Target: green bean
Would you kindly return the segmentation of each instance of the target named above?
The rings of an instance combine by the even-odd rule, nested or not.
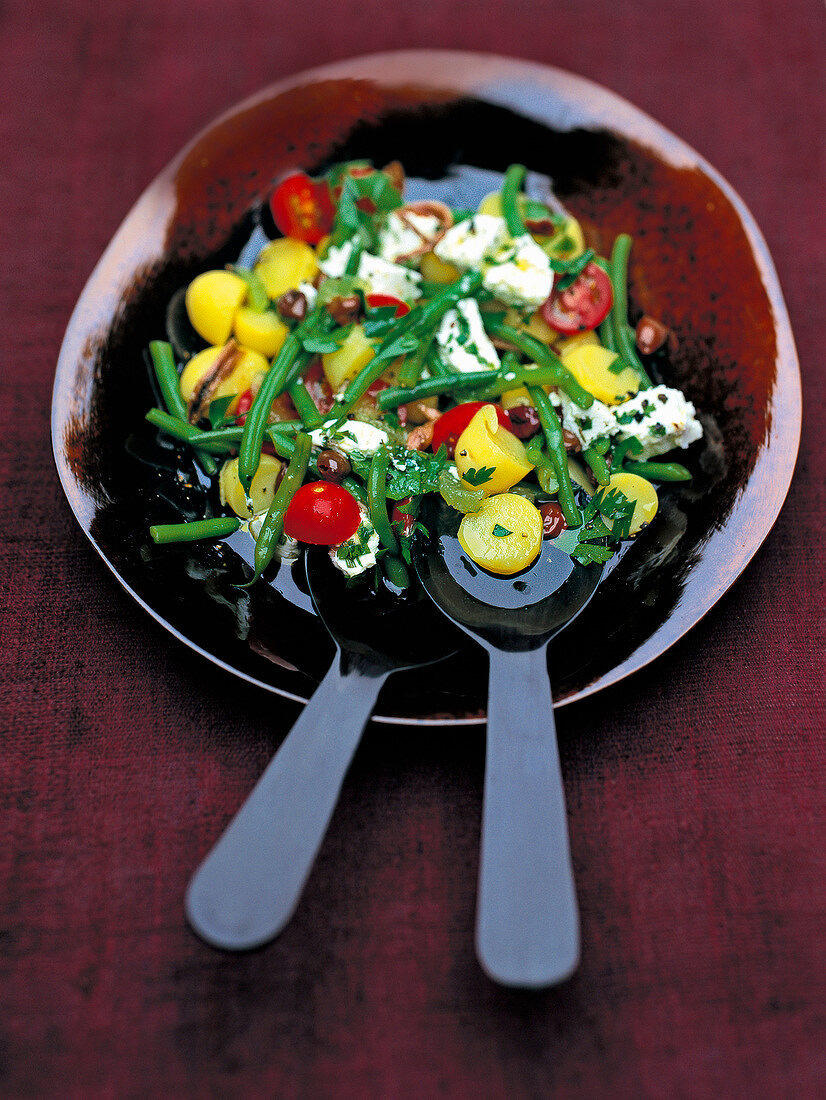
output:
[[[343,487],[361,503],[367,507],[368,502],[368,496],[363,483],[357,479],[349,476],[344,478],[341,483]]]
[[[188,411],[180,390],[179,378],[170,343],[163,341],[150,341],[149,348],[157,380],[167,409],[171,415],[186,423],[188,422]],[[195,455],[209,477],[217,473],[217,465],[211,455],[202,451]]]
[[[267,419],[272,403],[287,385],[290,369],[299,359],[309,363],[311,356],[302,350],[301,332],[297,329],[289,333],[265,377],[246,418],[239,453],[239,478],[247,495],[258,467]]]
[[[518,206],[518,198],[526,173],[525,165],[513,164],[506,170],[501,190],[501,199],[502,213],[510,236],[514,238],[520,237],[526,233],[525,225]]]
[[[489,381],[494,373],[486,370],[441,376],[426,379],[411,387],[392,387],[380,391],[376,397],[377,406],[383,411],[394,408],[412,401],[449,393],[456,389],[467,389]]]
[[[335,321],[325,309],[312,314],[287,336],[264,379],[246,418],[239,454],[239,479],[247,494],[258,466],[267,419],[273,401],[284,391],[287,386],[308,364],[313,355],[303,350],[302,340],[304,336],[329,332],[335,325]]]
[[[494,319],[487,319],[483,313],[483,321],[487,332],[496,337],[514,345],[521,352],[538,365],[546,368],[555,375],[555,380],[552,384],[560,386],[578,407],[586,409],[591,407],[594,399],[592,394],[585,390],[557,356],[553,354],[547,346],[532,336]]]
[[[217,517],[194,522],[177,524],[155,525],[151,526],[149,530],[151,537],[156,544],[164,544],[226,537],[238,530],[243,522],[237,517]]]
[[[547,443],[549,453],[557,478],[559,503],[568,526],[577,529],[582,523],[581,515],[575,500],[569,472],[561,425],[555,410],[544,390],[538,387],[528,386],[528,392],[532,403],[537,410]]]
[[[324,416],[319,411],[301,378],[297,378],[287,385],[287,392],[301,418],[303,425],[312,431],[324,421]]]
[[[236,448],[241,439],[242,431],[241,427],[233,427],[204,431],[154,407],[146,413],[146,420],[173,437],[189,444],[202,452],[218,454],[226,453]]]
[[[436,347],[431,343],[425,362],[425,367],[429,374],[430,378],[447,378],[452,377],[454,373],[442,360]]]
[[[388,449],[383,445],[377,449],[372,458],[367,481],[368,497],[368,505],[371,521],[384,548],[392,553],[398,553],[399,548],[398,541],[389,519],[387,510],[386,481],[390,455]]]
[[[204,431],[194,426],[182,421],[159,409],[153,408],[146,413],[146,420],[175,438],[187,443],[202,452],[213,454],[226,454],[238,448],[243,434],[243,428],[239,426]],[[287,441],[287,435],[300,425],[300,421],[289,421],[267,426],[265,433],[281,457],[288,457],[292,452],[291,445],[286,456],[282,453]]]
[[[613,330],[610,313],[606,318],[597,328],[599,339],[603,346],[612,352],[617,353],[617,348]]]
[[[585,461],[591,470],[597,482],[601,486],[608,486],[610,479],[610,472],[604,457],[598,451],[595,447],[586,447],[582,452],[582,456]]]
[[[168,342],[155,340],[150,342],[149,349],[158,383],[165,403],[169,413],[183,421],[187,421],[187,407],[180,392],[179,377],[176,367],[171,346]]]
[[[651,387],[652,383],[639,358],[628,331],[627,272],[632,239],[628,234],[619,234],[615,240],[610,260],[610,270],[613,293],[613,303],[610,315],[615,347],[610,350],[615,350],[626,363],[636,371],[643,383],[642,389]]]
[[[676,462],[662,463],[643,461],[631,461],[625,463],[623,471],[633,473],[650,480],[669,482],[687,481],[692,478],[691,472],[684,466]]]
[[[409,587],[410,582],[409,573],[407,567],[402,559],[393,554],[386,554],[382,560],[382,568],[387,579],[392,585],[398,589],[405,589]]]
[[[271,503],[256,541],[254,556],[254,574],[250,582],[240,587],[248,587],[256,581],[271,562],[284,528],[284,517],[292,497],[301,485],[307,472],[312,444],[309,435],[303,431],[296,434],[294,451],[284,475]]]
[[[523,385],[550,386],[556,386],[557,373],[554,367],[520,365],[516,370],[512,368],[506,371],[499,371],[493,374],[487,385],[479,388],[473,395],[479,399],[490,400],[494,399],[507,391],[515,389]]]
[[[527,459],[534,465],[540,485],[545,492],[552,493],[558,493],[559,484],[556,472],[556,465],[543,450],[543,443],[545,438],[544,434],[534,436],[526,445]]]

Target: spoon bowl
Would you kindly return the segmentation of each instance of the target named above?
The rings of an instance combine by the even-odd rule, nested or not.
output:
[[[494,980],[513,987],[541,988],[563,981],[575,970],[579,959],[579,923],[546,652],[548,641],[585,608],[600,581],[602,566],[578,564],[560,548],[546,542],[532,567],[512,577],[493,576],[468,559],[456,536],[459,519],[452,510],[437,504],[423,517],[428,536],[414,539],[414,564],[425,591],[447,617],[488,652],[490,663],[485,780],[476,931],[477,954],[484,971]]]

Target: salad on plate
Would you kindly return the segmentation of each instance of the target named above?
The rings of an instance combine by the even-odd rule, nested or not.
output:
[[[332,561],[353,583],[370,582],[401,593],[411,586],[410,549],[424,499],[435,493],[460,514],[459,541],[468,559],[491,574],[512,577],[533,564],[547,538],[582,565],[605,562],[655,519],[659,485],[692,477],[687,467],[664,456],[689,446],[703,435],[694,407],[681,392],[659,381],[672,335],[659,320],[644,315],[633,329],[628,316],[627,273],[631,237],[620,233],[606,258],[588,248],[581,226],[548,195],[543,201],[524,193],[525,167],[513,164],[475,210],[455,209],[439,199],[406,201],[404,171],[397,161],[380,170],[365,162],[347,162],[315,179],[297,172],[282,180],[270,198],[270,213],[280,235],[261,240],[241,264],[199,273],[185,289],[185,311],[200,350],[181,350],[164,340],[153,341],[149,349],[163,404],[146,415],[159,430],[190,445],[203,472],[217,487],[215,514],[196,522],[155,525],[150,530],[155,543],[228,536],[243,528],[255,542],[253,582],[275,561],[291,557],[303,543],[328,546]]]

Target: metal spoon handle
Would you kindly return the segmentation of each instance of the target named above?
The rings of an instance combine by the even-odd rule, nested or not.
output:
[[[484,801],[477,918],[477,953],[482,967],[492,979],[508,986],[540,988],[562,981],[576,969],[579,956],[579,921],[568,837],[566,809],[544,646],[530,652],[504,652],[491,647]]]
[[[371,675],[339,655],[240,810],[192,878],[186,896],[186,914],[194,930],[211,945],[228,950],[242,950],[259,946],[277,935],[288,922],[296,906],[336,806],[343,781],[387,673]]]

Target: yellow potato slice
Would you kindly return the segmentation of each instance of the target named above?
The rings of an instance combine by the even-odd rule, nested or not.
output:
[[[632,368],[625,366],[618,372],[614,373],[610,368],[619,361],[617,354],[599,345],[581,344],[561,356],[563,363],[581,385],[597,399],[608,405],[618,404],[637,393],[641,381],[639,375]]]
[[[260,352],[247,348],[243,348],[233,371],[216,388],[213,399],[229,396],[239,396],[252,387],[257,377],[262,377],[269,369],[269,362]],[[180,377],[179,384],[181,394],[185,402],[190,401],[204,376],[214,363],[223,348],[215,346],[203,350],[194,356],[185,366]],[[235,401],[229,407],[228,412],[234,411]]]
[[[290,330],[273,310],[257,311],[242,305],[236,312],[233,326],[235,335],[239,343],[269,358],[274,357],[280,349]]]
[[[447,263],[438,258],[433,252],[428,252],[421,257],[420,270],[423,277],[426,281],[442,284],[452,283],[459,278],[460,272],[454,265]]]
[[[229,271],[213,270],[198,275],[187,287],[185,298],[186,309],[191,323],[198,334],[213,345],[224,345],[230,336],[236,311],[244,300],[247,292],[247,285],[241,277]]]
[[[454,459],[460,476],[468,486],[482,489],[486,497],[505,492],[524,478],[534,467],[527,457],[524,445],[517,437],[500,425],[494,405],[485,405],[477,411],[457,441]],[[482,479],[482,470],[489,472],[487,480]]]
[[[511,308],[505,313],[504,323],[520,331],[525,332],[537,339],[545,345],[549,345],[558,339],[558,334],[547,323],[538,311],[529,316],[527,320],[518,310]]]
[[[316,253],[308,243],[288,237],[273,240],[263,249],[253,270],[260,276],[270,298],[274,300],[288,290],[297,288],[301,282],[312,282],[319,270]]]
[[[336,390],[345,382],[355,377],[363,367],[373,359],[375,352],[373,345],[366,335],[362,325],[354,324],[341,346],[336,351],[322,355],[322,367],[331,386]]]
[[[629,534],[634,536],[644,527],[651,523],[658,509],[658,494],[651,482],[641,476],[628,472],[621,472],[611,475],[607,493],[614,489],[620,491],[627,499],[635,501],[635,507],[631,522]]]
[[[239,517],[247,519],[267,511],[274,496],[282,464],[279,459],[268,454],[262,454],[250,488],[249,504],[238,476],[238,459],[234,458],[224,463],[220,471],[219,480],[220,499],[224,505],[228,505]]]
[[[541,547],[543,522],[539,511],[531,501],[516,493],[505,493],[486,498],[478,512],[466,515],[460,524],[458,538],[463,549],[475,563],[492,572],[502,575],[511,575],[525,569],[536,557]]]

